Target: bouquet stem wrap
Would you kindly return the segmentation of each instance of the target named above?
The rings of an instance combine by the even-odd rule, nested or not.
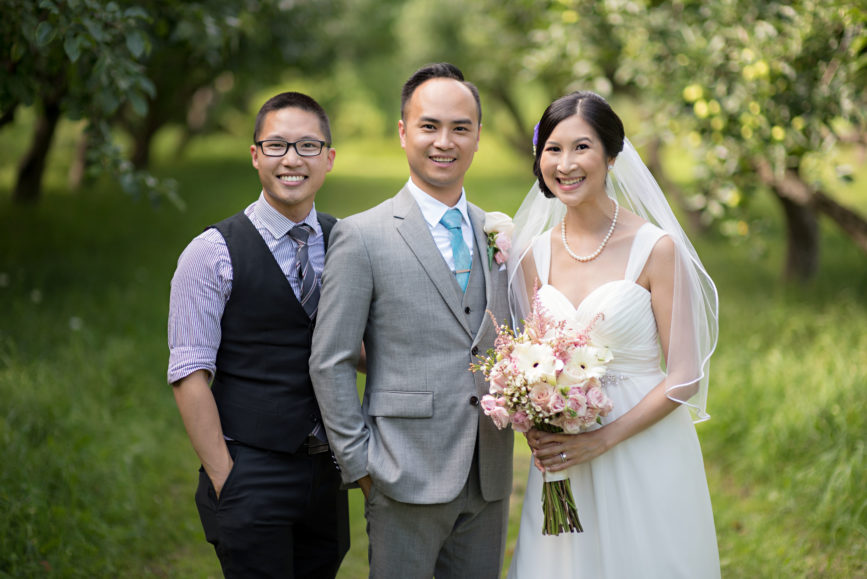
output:
[[[580,521],[571,487],[571,482],[566,471],[559,471],[553,473],[543,472],[542,502],[543,516],[543,535],[558,535],[564,532],[584,532]],[[560,433],[561,429],[555,427],[544,430]]]

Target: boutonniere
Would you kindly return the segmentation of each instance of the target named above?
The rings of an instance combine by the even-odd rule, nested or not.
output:
[[[494,262],[501,265],[505,263],[508,258],[511,247],[511,236],[513,228],[512,219],[507,215],[501,212],[490,212],[485,215],[484,230],[487,236],[487,252],[489,264],[489,268],[492,268]]]

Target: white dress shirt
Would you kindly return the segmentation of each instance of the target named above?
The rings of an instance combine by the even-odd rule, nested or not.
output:
[[[417,203],[439,250],[450,270],[454,273],[455,267],[449,230],[440,221],[445,213],[451,208],[423,191],[409,178],[407,185],[408,189]],[[473,255],[474,237],[471,223],[469,217],[465,192],[462,188],[461,196],[454,207],[458,209],[462,216],[461,227],[462,235],[470,253],[471,259]]]

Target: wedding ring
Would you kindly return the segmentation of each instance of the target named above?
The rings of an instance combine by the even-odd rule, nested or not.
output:
[[[560,456],[562,462],[564,463],[567,461],[566,457],[565,452],[561,452],[559,456]]]

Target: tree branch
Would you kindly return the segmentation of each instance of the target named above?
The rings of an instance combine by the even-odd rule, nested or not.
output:
[[[787,170],[782,176],[775,175],[769,163],[765,160],[757,160],[756,165],[757,171],[763,183],[773,188],[777,195],[799,205],[810,207],[815,211],[832,219],[851,240],[863,251],[867,254],[867,220],[853,209],[842,205],[825,192],[811,187],[803,181],[797,171],[792,169]]]

